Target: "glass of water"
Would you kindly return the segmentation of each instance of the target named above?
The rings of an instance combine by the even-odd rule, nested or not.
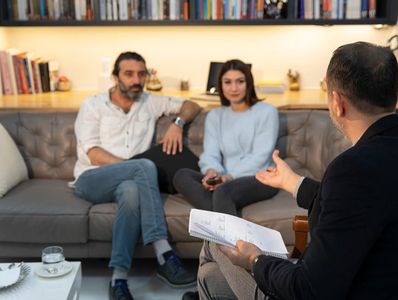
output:
[[[42,251],[42,262],[46,271],[50,274],[55,274],[61,271],[65,258],[63,252],[63,248],[59,246],[51,246],[44,248]]]

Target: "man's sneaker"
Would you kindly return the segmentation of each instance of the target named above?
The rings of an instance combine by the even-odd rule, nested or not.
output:
[[[187,270],[183,267],[182,263],[176,255],[172,254],[165,257],[165,263],[158,266],[158,270],[157,276],[164,281],[170,286],[176,288],[192,286],[196,284],[196,273],[191,272]]]
[[[116,279],[114,287],[110,282],[109,289],[109,299],[112,300],[134,300],[132,295],[129,290],[126,280]]]

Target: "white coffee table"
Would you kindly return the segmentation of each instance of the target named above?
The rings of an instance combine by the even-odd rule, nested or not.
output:
[[[35,273],[35,269],[39,267],[42,263],[25,263],[30,266],[31,270],[28,276],[21,282],[4,289],[0,289],[0,300],[52,300],[78,300],[81,286],[81,262],[71,262],[73,268],[71,272],[61,277],[45,278],[40,277]],[[0,263],[0,267],[6,267],[10,264],[4,263]]]

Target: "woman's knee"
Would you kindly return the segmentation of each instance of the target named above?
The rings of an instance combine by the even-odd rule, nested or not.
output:
[[[183,168],[178,170],[177,170],[173,177],[173,185],[177,188],[186,183],[187,179],[190,179],[192,176],[192,171],[191,169]]]
[[[228,188],[228,183],[224,183],[217,188],[216,189],[213,193],[213,202],[220,202],[225,201],[226,198],[230,199],[230,195],[231,191],[229,187]]]

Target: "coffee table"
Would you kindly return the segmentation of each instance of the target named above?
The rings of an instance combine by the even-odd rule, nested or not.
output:
[[[81,284],[81,262],[71,262],[73,267],[71,272],[61,277],[45,278],[40,277],[35,273],[35,269],[39,267],[42,263],[25,263],[30,266],[31,270],[27,277],[19,283],[4,289],[0,289],[0,299],[5,300],[17,299],[20,300],[55,300],[53,299],[62,300],[78,300]],[[10,264],[4,263],[0,263],[0,267],[6,267]]]

